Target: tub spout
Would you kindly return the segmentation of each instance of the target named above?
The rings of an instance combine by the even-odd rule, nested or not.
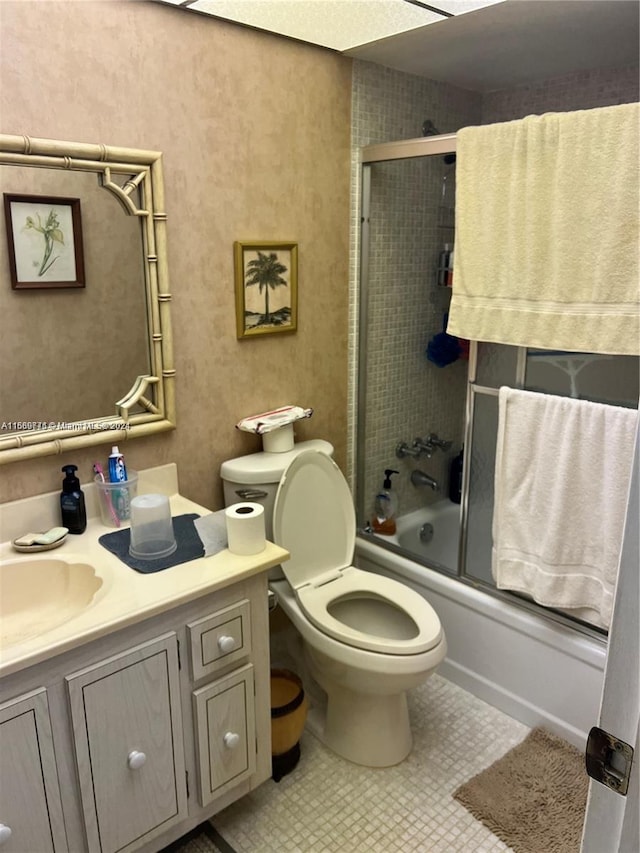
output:
[[[434,491],[439,491],[439,483],[430,476],[422,471],[416,469],[412,471],[410,479],[412,484],[415,486],[428,486]]]

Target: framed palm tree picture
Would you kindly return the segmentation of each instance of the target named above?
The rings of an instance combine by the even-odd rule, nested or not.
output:
[[[237,338],[242,339],[265,334],[295,332],[297,327],[297,244],[288,242],[236,242],[234,244]]]

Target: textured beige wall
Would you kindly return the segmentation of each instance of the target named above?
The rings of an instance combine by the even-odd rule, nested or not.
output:
[[[218,469],[224,459],[260,448],[258,439],[233,429],[239,418],[288,403],[314,407],[315,414],[297,428],[298,438],[323,437],[335,443],[337,461],[344,468],[346,449],[349,198],[350,61],[332,52],[147,2],[18,2],[3,0],[0,11],[0,116],[2,132],[161,150],[164,154],[168,239],[177,378],[178,426],[174,432],[121,445],[131,469],[176,461],[183,494],[214,509],[223,504]],[[239,341],[235,338],[233,240],[287,240],[299,244],[299,320],[296,334]],[[106,460],[107,446],[1,467],[0,501],[58,488],[63,463],[79,464],[82,482],[90,481],[93,459]],[[64,394],[67,365],[60,365],[60,394]]]
[[[115,403],[131,389],[137,376],[149,372],[149,346],[143,331],[147,322],[140,219],[125,215],[116,197],[100,186],[96,174],[48,169],[0,166],[0,192],[80,199],[80,208],[85,281],[84,288],[40,289],[11,289],[8,280],[9,259],[4,229],[0,228],[0,410],[0,422],[67,422],[96,418],[115,412]],[[41,236],[32,231],[40,258],[45,244]],[[68,364],[72,369],[64,372],[64,394],[61,389],[60,364]],[[44,218],[47,214],[47,205],[40,206]],[[22,223],[14,221],[14,228],[20,228]],[[86,355],[78,358],[79,348]],[[68,246],[68,234],[62,237]]]

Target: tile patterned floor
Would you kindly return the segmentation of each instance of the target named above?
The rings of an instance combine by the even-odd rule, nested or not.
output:
[[[436,674],[420,688],[411,692],[409,701],[415,749],[399,766],[382,770],[358,767],[334,755],[306,730],[301,741],[302,757],[296,769],[277,784],[271,780],[211,819],[215,828],[236,853],[509,853],[510,849],[451,797],[457,787],[495,761],[524,738],[530,729]]]
[[[166,847],[159,851],[159,853],[237,853],[221,837],[209,822],[203,822],[193,830]]]

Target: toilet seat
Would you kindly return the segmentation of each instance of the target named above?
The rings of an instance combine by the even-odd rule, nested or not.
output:
[[[429,603],[417,593],[397,581],[350,566],[337,572],[333,581],[326,582],[319,586],[308,585],[296,591],[300,606],[314,625],[328,635],[347,644],[366,650],[392,655],[404,655],[419,654],[430,650],[441,642],[443,633],[438,617]],[[329,611],[331,606],[347,599],[381,600],[389,607],[396,608],[409,617],[415,627],[415,635],[407,639],[403,639],[360,631],[333,617]]]
[[[319,630],[348,645],[388,655],[406,655],[422,653],[436,646],[442,639],[442,629],[436,613],[426,600],[417,593],[397,581],[357,569],[351,565],[355,543],[355,513],[349,487],[338,467],[329,456],[314,450],[301,452],[291,463],[280,481],[275,501],[273,519],[274,541],[290,552],[291,556],[282,566],[287,581],[294,590],[300,606],[309,619]],[[334,617],[329,611],[334,605],[352,600],[360,602],[377,601],[403,614],[414,623],[416,633],[403,639],[379,633],[362,631]]]

